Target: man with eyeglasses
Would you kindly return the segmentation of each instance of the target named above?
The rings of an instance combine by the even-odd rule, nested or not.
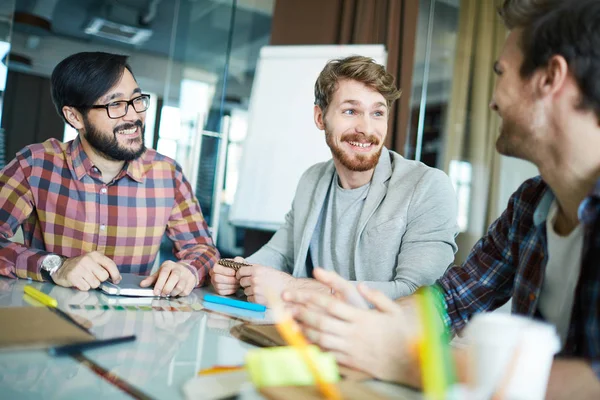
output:
[[[109,279],[118,284],[122,271],[149,276],[140,284],[145,287],[153,285],[155,295],[184,296],[207,281],[208,272],[219,257],[198,203],[179,165],[173,160],[145,147],[143,139],[146,113],[151,97],[141,92],[125,56],[98,52],[86,52],[71,55],[57,65],[51,76],[53,101],[61,117],[79,133],[75,140],[63,144],[55,139],[25,147],[0,173],[0,272],[3,276],[52,281],[58,285],[86,291]],[[174,242],[174,251],[177,261],[165,261],[154,274],[149,275],[157,255],[164,232]],[[9,240],[20,226],[24,231],[24,244],[14,243]]]

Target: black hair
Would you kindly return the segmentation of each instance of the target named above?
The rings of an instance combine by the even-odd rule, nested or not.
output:
[[[72,55],[63,60],[55,67],[51,76],[51,91],[54,104],[59,115],[68,123],[62,112],[63,106],[73,106],[85,114],[87,110],[85,106],[93,105],[100,98],[104,95],[121,79],[126,68],[133,74],[131,68],[127,63],[127,56],[101,52],[80,52]]]
[[[553,56],[558,55],[564,57],[581,92],[579,108],[594,111],[600,121],[600,0],[574,0],[570,1],[550,0],[506,0],[500,13],[509,29],[522,28],[521,47],[524,55],[524,59],[520,72],[523,77],[529,77],[538,68],[546,66]]]

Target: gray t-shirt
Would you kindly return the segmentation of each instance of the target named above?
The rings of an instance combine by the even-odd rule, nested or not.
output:
[[[309,256],[313,266],[335,271],[344,278],[351,280],[356,280],[354,257],[347,249],[354,249],[358,222],[366,198],[370,188],[370,182],[358,188],[352,189],[345,189],[340,186],[338,176],[335,172],[309,246]]]

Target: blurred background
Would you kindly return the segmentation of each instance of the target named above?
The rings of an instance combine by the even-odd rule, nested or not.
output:
[[[57,63],[69,55],[81,51],[103,51],[127,54],[140,87],[153,98],[147,114],[145,144],[178,161],[192,185],[223,256],[248,255],[267,241],[274,232],[233,226],[227,221],[239,178],[239,165],[247,132],[249,101],[260,48],[266,45],[337,44],[385,44],[388,54],[388,67],[404,93],[393,109],[386,146],[404,155],[445,171],[453,181],[459,201],[459,251],[456,261],[461,263],[470,248],[505,207],[509,196],[523,180],[538,173],[529,163],[499,156],[493,149],[499,122],[488,106],[495,79],[491,69],[506,33],[496,15],[494,1],[462,0],[1,0],[0,8],[0,165],[11,159],[22,147],[54,137],[67,142],[77,134],[58,117],[51,100],[49,75]],[[171,257],[171,244],[165,240],[160,260]]]

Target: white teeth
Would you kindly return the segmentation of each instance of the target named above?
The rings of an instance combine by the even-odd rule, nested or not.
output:
[[[137,127],[134,127],[134,128],[126,130],[123,130],[119,131],[119,134],[126,135],[130,135],[135,134],[136,130],[137,132]]]
[[[350,144],[357,147],[366,148],[371,146],[371,143],[362,143],[349,141]]]

